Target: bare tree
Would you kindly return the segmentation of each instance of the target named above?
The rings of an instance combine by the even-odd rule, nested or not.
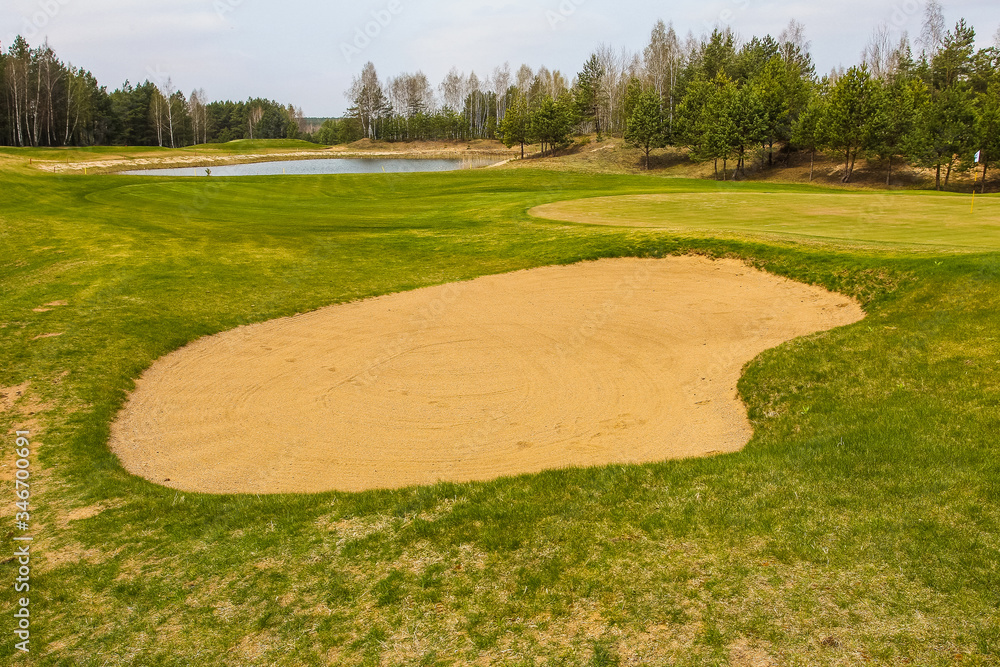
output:
[[[385,94],[393,113],[402,113],[405,103],[406,96],[405,91],[406,86],[405,81],[406,73],[393,77],[388,77],[384,83]]]
[[[194,143],[207,143],[207,95],[203,89],[195,89],[191,94],[188,100],[188,112],[191,119],[194,139]]]
[[[628,57],[626,64],[624,78],[628,81],[634,79],[641,80],[644,74],[642,57],[637,53],[631,53]]]
[[[923,52],[930,60],[940,49],[946,33],[946,26],[941,3],[936,0],[930,0],[925,9],[925,15],[919,42]]]
[[[166,117],[171,149],[175,147],[174,132],[174,88],[171,80],[169,77],[163,85],[161,93],[165,99]]]
[[[889,26],[883,22],[874,29],[862,54],[862,62],[867,65],[873,76],[883,81],[887,81],[895,72],[898,63],[893,62],[898,53],[891,37]]]
[[[529,106],[537,104],[548,95],[552,85],[551,78],[551,73],[546,66],[542,65],[536,73],[528,90],[528,94]]]
[[[5,77],[12,101],[14,128],[12,136],[17,146],[24,146],[26,139],[27,82],[28,82],[29,55],[27,42],[19,35],[10,48],[5,67]]]
[[[601,125],[608,130],[609,135],[622,132],[624,125],[621,107],[628,81],[626,77],[626,71],[633,59],[626,49],[615,50],[611,46],[602,43],[595,52],[602,71],[599,84],[600,94],[599,99],[600,103]]]
[[[690,29],[685,37],[683,48],[683,53],[686,62],[692,62],[697,58],[701,47],[701,43],[695,36],[693,32]]]
[[[45,102],[43,110],[45,120],[47,145],[53,145],[55,141],[53,130],[53,124],[55,116],[55,106],[54,102],[57,85],[62,78],[63,72],[57,61],[55,54],[46,40],[40,51],[38,78],[40,82],[44,81]]]
[[[376,138],[379,124],[389,109],[385,93],[373,64],[370,60],[363,68],[360,77],[355,77],[350,88],[345,94],[352,101],[353,105],[350,112],[357,117],[361,124],[366,137],[370,139]]]
[[[650,40],[643,53],[645,72],[647,80],[661,100],[666,97],[669,86],[667,71],[668,67],[667,54],[668,50],[667,41],[667,31],[666,26],[662,20],[658,20],[651,33]]]
[[[264,113],[263,107],[259,105],[254,105],[249,109],[247,118],[250,137],[252,141],[254,138],[254,130],[258,123],[262,120]]]
[[[997,31],[994,37],[994,46],[998,49],[1000,49],[1000,27],[998,27]]]
[[[516,76],[516,83],[517,87],[522,94],[527,95],[535,76],[531,67],[523,63],[518,70]]]
[[[39,61],[42,60],[41,49],[36,50],[31,59],[35,71],[33,73],[35,84],[34,100],[30,103],[31,117],[31,131],[32,143],[35,147],[39,145],[42,113],[43,106],[42,101],[42,77],[38,71],[39,65]]]
[[[492,86],[492,91],[495,97],[497,123],[501,122],[505,115],[507,107],[507,93],[511,85],[511,74],[509,62],[505,62],[503,66],[495,67],[490,78]]]
[[[788,24],[779,35],[778,40],[783,49],[787,45],[795,49],[804,54],[809,52],[811,47],[811,43],[805,39],[805,26],[800,22],[792,18]],[[790,53],[783,54],[786,61],[790,59]]]
[[[288,104],[285,111],[289,119],[290,123],[294,125],[294,133],[288,133],[285,135],[289,138],[297,137],[298,135],[306,132],[306,125],[303,112],[300,107],[298,108],[292,104]]]
[[[463,107],[466,113],[470,130],[476,136],[482,136],[488,116],[489,110],[482,92],[482,83],[473,70],[465,81],[463,93]]]
[[[407,118],[411,118],[419,113],[425,113],[433,110],[435,104],[433,92],[426,76],[420,70],[413,74],[405,73],[387,80],[385,88],[390,105],[396,114]]]
[[[163,147],[163,132],[166,122],[166,113],[167,101],[163,96],[159,88],[154,85],[153,88],[150,101],[150,119],[153,123],[157,136],[158,146]]]
[[[439,91],[441,95],[442,101],[445,107],[454,111],[461,112],[464,105],[465,91],[465,79],[464,74],[458,72],[457,68],[452,67],[439,86]]]
[[[672,23],[666,25],[660,19],[652,30],[649,43],[643,52],[646,79],[659,96],[667,114],[668,129],[672,132],[674,119],[678,78],[685,61],[683,50]]]
[[[68,69],[66,91],[65,89],[66,107],[65,120],[64,145],[68,145],[72,134],[70,124],[74,102],[76,102],[79,113],[79,101],[77,93],[77,74],[74,68],[70,65]],[[76,123],[74,123],[72,130],[75,131]],[[77,112],[77,120],[79,114]]]

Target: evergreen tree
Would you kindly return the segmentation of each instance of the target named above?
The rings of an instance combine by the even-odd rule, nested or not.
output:
[[[515,96],[499,126],[500,138],[508,148],[516,144],[520,144],[522,160],[524,157],[524,146],[530,139],[530,118],[527,100],[524,94],[518,92]]]
[[[931,60],[931,70],[932,82],[935,89],[940,90],[952,87],[963,81],[967,80],[973,71],[973,60],[975,40],[975,31],[962,18],[952,31],[948,31],[945,35],[940,49]]]
[[[752,87],[760,106],[764,131],[764,138],[768,147],[768,164],[773,165],[773,147],[776,140],[786,140],[790,138],[791,122],[791,87],[788,69],[780,56],[774,55],[751,80]]]
[[[919,79],[897,76],[885,89],[885,99],[875,140],[875,154],[888,161],[886,185],[891,187],[893,159],[904,152],[907,138],[913,131],[917,121],[918,109],[924,104],[928,94],[926,87]]]
[[[809,151],[810,155],[810,168],[809,181],[813,181],[815,158],[816,153],[826,142],[820,131],[820,123],[826,112],[826,99],[824,94],[816,94],[811,99],[809,103],[796,120],[792,129],[791,141],[797,148]]]
[[[768,136],[768,123],[767,112],[755,88],[749,84],[737,87],[734,95],[727,101],[728,105],[725,110],[728,117],[727,121],[734,129],[730,144],[738,157],[737,171],[746,174],[747,151],[752,147],[761,145]]]
[[[601,82],[604,73],[596,54],[592,54],[577,77],[576,94],[576,108],[582,120],[594,122],[597,140],[601,141],[602,135],[599,117]]]
[[[544,156],[547,147],[552,154],[557,149],[569,144],[569,136],[575,119],[573,99],[565,92],[558,100],[546,96],[537,109],[530,114],[529,127],[529,136],[541,144],[541,151]]]
[[[645,156],[645,168],[649,171],[649,157],[651,149],[665,146],[664,135],[664,120],[661,105],[661,99],[655,91],[649,90],[640,93],[628,117],[625,134],[625,140],[643,149]]]
[[[982,185],[984,193],[989,165],[1000,163],[1000,81],[993,81],[985,93],[979,96],[975,117],[975,143],[972,148],[980,153],[980,163],[982,167]]]
[[[841,182],[850,183],[858,155],[876,143],[884,109],[884,98],[879,82],[872,78],[866,66],[852,68],[835,83],[830,93],[824,114],[819,123],[819,131],[829,147],[844,153],[845,161],[845,172]]]
[[[941,176],[943,167],[947,167],[943,186],[948,185],[956,158],[970,150],[975,114],[972,96],[965,86],[954,86],[935,93],[930,100],[919,109],[914,127],[906,142],[907,153],[921,166],[931,167],[936,170],[935,189],[942,190]]]

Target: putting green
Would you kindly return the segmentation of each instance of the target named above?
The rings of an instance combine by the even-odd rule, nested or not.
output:
[[[976,196],[975,211],[971,210],[971,196],[931,193],[711,192],[613,196],[563,201],[534,207],[528,213],[533,216],[566,222],[665,229],[676,232],[696,232],[722,236],[750,236],[872,245],[888,244],[975,251],[1000,249],[1000,199],[993,195]]]

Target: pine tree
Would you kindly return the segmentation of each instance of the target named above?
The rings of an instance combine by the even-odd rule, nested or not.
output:
[[[845,172],[841,182],[849,183],[853,174],[857,158],[865,150],[877,142],[878,129],[882,121],[881,117],[884,109],[884,96],[879,82],[872,78],[866,66],[853,67],[838,80],[831,90],[824,114],[819,123],[819,131],[830,147],[843,152],[845,159]]]
[[[655,91],[649,90],[640,93],[627,120],[625,135],[625,140],[643,149],[645,157],[645,169],[650,170],[649,159],[651,149],[665,146],[664,135],[664,120],[661,105],[661,99]]]

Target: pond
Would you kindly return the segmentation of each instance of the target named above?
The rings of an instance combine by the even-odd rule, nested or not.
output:
[[[480,157],[460,159],[425,159],[337,158],[260,162],[242,164],[134,170],[120,172],[129,175],[182,176],[230,176],[293,175],[425,172],[467,169],[487,166],[500,160]]]

